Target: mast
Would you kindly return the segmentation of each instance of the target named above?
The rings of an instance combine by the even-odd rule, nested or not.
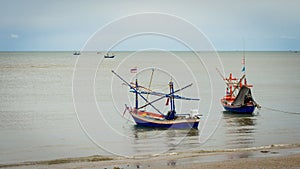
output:
[[[175,104],[174,99],[174,95],[172,95],[174,94],[170,95],[170,99],[171,105],[170,103],[171,109],[172,112],[175,111],[175,106],[174,102]],[[174,93],[174,90],[173,83],[171,80],[169,83],[170,91],[170,93]]]
[[[246,75],[246,67],[245,52],[245,42],[243,38],[243,54],[242,63],[243,67],[242,68],[242,72],[244,76]],[[244,85],[248,85],[247,84],[246,76],[244,80]]]
[[[243,37],[242,41],[243,39],[243,54],[242,63],[243,67],[242,70],[243,74],[247,73],[245,71],[245,40]]]
[[[138,88],[138,81],[136,77],[135,88],[136,86],[135,95],[135,106],[136,112],[138,109],[138,90],[137,92]]]
[[[167,116],[166,119],[169,120],[174,120],[175,118],[176,111],[175,110],[175,104],[174,95],[175,91],[174,93],[174,88],[172,80],[169,82],[170,92],[170,96],[169,94],[170,102],[170,106],[171,110],[169,111]]]
[[[245,76],[246,74],[246,62],[245,55],[244,53],[243,60],[243,70]]]

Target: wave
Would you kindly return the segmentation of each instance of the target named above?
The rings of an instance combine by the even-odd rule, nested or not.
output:
[[[220,150],[201,150],[197,152],[202,153],[207,153],[224,152],[237,152],[250,151],[254,151],[270,149],[281,149],[296,148],[300,147],[300,144],[270,144],[272,145],[262,146],[255,147],[243,148],[228,149]]]
[[[152,154],[151,156],[155,157],[160,156],[169,156],[183,154],[201,154],[218,153],[223,153],[238,152],[255,151],[260,151],[258,150],[264,151],[270,149],[282,149],[299,148],[300,146],[300,144],[296,143],[294,144],[274,144],[263,146],[254,147],[244,148],[225,149],[205,150],[200,150],[181,152],[173,152],[161,154]]]
[[[15,167],[25,166],[36,165],[45,165],[62,164],[66,163],[81,162],[91,162],[102,161],[106,161],[113,160],[113,158],[105,156],[95,155],[93,156],[83,157],[65,158],[57,159],[53,160],[39,161],[33,161],[20,163],[8,164],[0,164],[0,168]]]

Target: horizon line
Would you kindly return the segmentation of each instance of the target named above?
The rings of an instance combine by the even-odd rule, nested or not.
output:
[[[198,50],[193,51],[189,50],[166,50],[164,51],[175,52],[215,52],[213,51],[218,52],[300,52],[300,50],[200,50],[202,51]],[[137,50],[122,50],[108,51],[92,50],[88,51],[80,50],[6,50],[8,51],[2,50],[4,51],[0,51],[1,53],[10,52],[79,52],[77,51],[82,52],[137,52]],[[142,52],[160,52],[158,51],[164,52],[161,50],[142,50]]]

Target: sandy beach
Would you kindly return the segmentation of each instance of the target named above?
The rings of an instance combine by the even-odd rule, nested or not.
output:
[[[300,168],[300,154],[295,154],[293,155],[274,157],[257,158],[237,159],[214,162],[204,162],[194,163],[182,165],[183,164],[170,163],[163,165],[159,166],[154,162],[150,160],[148,161],[130,160],[126,161],[96,162],[77,162],[65,164],[58,164],[48,165],[44,164],[30,165],[10,166],[12,167],[5,166],[1,166],[1,168],[21,169],[30,168],[34,168],[38,169],[43,168],[63,169],[61,168],[68,169],[72,168],[75,169],[87,168],[114,169],[127,169],[125,168],[131,169],[136,168],[159,169],[178,169],[182,168],[189,169],[197,169],[201,168],[206,169],[217,169],[215,168],[224,169],[238,169],[243,168],[254,169],[258,168],[271,169],[294,168],[292,169]],[[153,166],[150,166],[152,162]]]
[[[217,168],[222,169],[257,168],[265,168],[269,169],[280,168],[300,168],[300,150],[296,144],[295,147],[291,147],[287,148],[283,146],[274,148],[275,147],[266,148],[258,150],[245,150],[236,152],[229,150],[225,152],[199,152],[169,153],[158,155],[154,155],[141,157],[141,156],[132,158],[99,156],[99,155],[86,157],[68,158],[44,161],[28,162],[21,163],[0,165],[0,168],[20,169],[35,168],[68,169],[72,168],[75,169],[88,168],[111,169],[137,169],[141,168],[154,169],[175,169],[179,168],[194,169],[202,168],[207,169],[213,169]]]
[[[215,168],[224,169],[236,169],[245,168],[243,169],[250,168],[263,168],[267,169],[284,168],[300,168],[300,154],[295,154],[297,155],[291,155],[279,157],[273,157],[259,158],[239,159],[230,160],[217,162],[197,163],[188,165],[181,166],[177,166],[157,167],[157,169],[179,168],[194,169],[202,168],[205,169],[217,169]]]

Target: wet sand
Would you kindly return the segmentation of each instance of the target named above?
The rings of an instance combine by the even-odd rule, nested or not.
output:
[[[117,157],[95,156],[72,158],[58,159],[54,160],[31,162],[27,162],[14,164],[0,165],[0,168],[21,169],[34,168],[59,169],[63,168],[68,169],[72,168],[75,169],[87,168],[112,169],[165,169],[180,169],[178,168],[195,169],[201,168],[208,169],[213,169],[217,168],[222,169],[255,168],[296,168],[300,168],[300,148],[298,144],[292,148],[280,147],[255,150],[248,150],[238,151],[228,150],[225,152],[203,151],[199,151],[179,153],[168,153],[160,155],[155,155],[131,158]]]
[[[111,169],[133,169],[137,168],[156,169],[179,169],[183,168],[188,169],[200,169],[198,168],[207,169],[217,169],[215,168],[224,169],[235,169],[246,168],[253,169],[259,168],[270,169],[295,168],[300,168],[300,154],[293,154],[293,155],[274,157],[247,158],[241,159],[235,159],[223,161],[213,162],[203,162],[187,164],[183,165],[184,164],[179,164],[175,162],[170,162],[164,165],[158,166],[163,161],[156,161],[148,160],[150,161],[140,160],[134,160],[132,159],[124,161],[115,160],[108,162],[75,162],[64,164],[43,164],[29,165],[25,165],[6,167],[2,166],[2,168],[16,168],[21,169],[34,168],[38,169],[40,168],[59,169],[63,168],[68,169],[72,168],[75,169],[88,168]]]
[[[227,168],[300,168],[300,154],[296,154],[298,155],[292,155],[281,157],[265,158],[267,159],[261,158],[257,159],[246,159],[230,162],[226,162],[222,164],[224,169]],[[207,165],[207,168],[212,167],[214,168],[219,165],[218,164],[215,164],[211,165]]]
[[[189,164],[191,165],[178,166],[172,167],[174,166],[160,167],[154,167],[157,169],[175,169],[179,168],[192,169],[200,169],[198,168],[205,169],[242,169],[240,168],[247,169],[245,168],[254,169],[261,168],[268,169],[272,169],[293,168],[300,168],[300,154],[296,154],[298,155],[292,155],[277,157],[254,158],[238,159],[223,161],[215,162],[201,163]]]

